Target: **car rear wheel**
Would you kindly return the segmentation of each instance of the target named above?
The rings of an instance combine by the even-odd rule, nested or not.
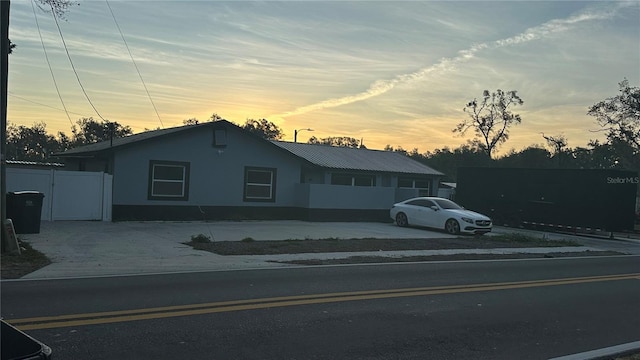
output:
[[[454,219],[450,219],[446,221],[445,226],[445,230],[447,233],[455,235],[460,233],[460,226],[457,220]]]
[[[405,227],[408,226],[408,220],[407,216],[403,213],[401,212],[396,215],[396,222],[397,226],[401,227]]]

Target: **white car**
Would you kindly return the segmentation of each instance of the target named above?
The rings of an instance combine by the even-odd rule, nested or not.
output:
[[[454,202],[447,199],[435,197],[420,197],[413,198],[394,204],[390,211],[390,216],[398,226],[405,227],[409,225],[442,229],[451,234],[467,233],[470,234],[483,234],[492,231],[492,222],[490,218],[484,215],[465,209]]]

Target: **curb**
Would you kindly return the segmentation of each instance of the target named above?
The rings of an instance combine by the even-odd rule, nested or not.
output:
[[[636,341],[628,343],[581,353],[574,354],[550,359],[548,360],[607,360],[626,355],[631,355],[636,353],[640,353],[640,341]]]

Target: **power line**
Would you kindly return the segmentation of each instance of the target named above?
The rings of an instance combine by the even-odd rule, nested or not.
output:
[[[89,97],[80,79],[67,47],[66,42],[63,35],[55,12],[52,5],[52,14],[60,35],[66,53],[71,65],[73,71],[80,87],[87,100],[95,112],[103,121],[108,122],[106,119],[104,119],[92,102]]]
[[[65,111],[65,110],[49,105],[41,103],[10,93],[8,93],[9,96],[28,102],[41,106],[49,108],[60,111]],[[130,127],[133,129],[144,130],[149,130],[143,127],[132,125],[125,125]],[[84,118],[88,118],[91,117],[84,114],[72,112],[68,113],[73,114],[81,116]]]
[[[64,111],[68,114],[80,115],[81,116],[86,117],[90,117],[83,114],[72,112],[67,111],[67,109],[62,109],[49,105],[41,103],[19,96],[9,93],[8,94],[9,96],[25,101],[38,105],[50,108],[56,110],[60,111]],[[73,122],[71,125],[73,126]]]
[[[137,65],[132,54],[119,25],[112,10],[108,0],[105,0],[114,21],[123,41],[132,61],[135,68],[138,74],[148,97],[160,122],[162,129],[164,126],[157,109],[155,105],[149,92],[145,82]]]
[[[49,60],[46,48],[43,39],[36,12],[35,7],[33,0],[31,2],[31,3],[35,21],[43,49],[46,61],[50,71],[55,88],[63,108],[72,127],[73,123],[70,117],[67,109],[62,97],[55,77],[51,64]]]

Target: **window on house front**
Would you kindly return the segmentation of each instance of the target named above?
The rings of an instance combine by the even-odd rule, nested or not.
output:
[[[334,185],[360,186],[370,187],[375,186],[375,175],[358,174],[338,173],[333,173],[331,176],[331,184]]]
[[[275,201],[276,169],[274,168],[262,168],[246,167],[245,172],[244,201]]]
[[[352,176],[344,174],[332,174],[331,177],[331,184],[334,185],[347,185],[351,186],[352,184]]]
[[[418,189],[419,196],[426,196],[430,195],[430,180],[426,179],[422,179],[406,177],[399,177],[398,180],[398,188],[413,188]]]
[[[148,196],[149,200],[188,200],[189,168],[189,162],[162,161],[152,160],[149,166],[149,183]]]

